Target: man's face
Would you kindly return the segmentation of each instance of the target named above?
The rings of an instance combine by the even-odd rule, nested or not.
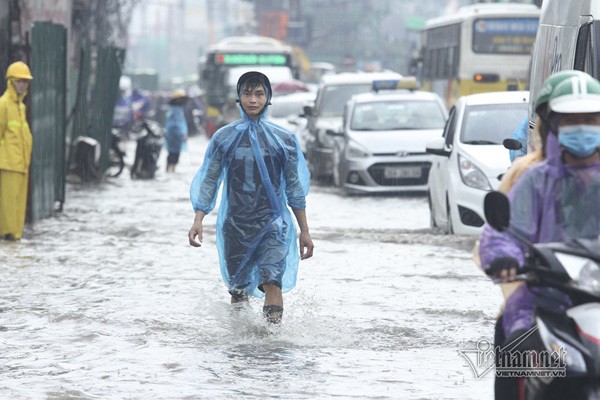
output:
[[[15,89],[18,95],[23,95],[27,91],[29,83],[29,81],[24,79],[13,79],[12,81]]]
[[[559,127],[563,126],[576,125],[596,125],[600,126],[600,113],[583,113],[579,114],[559,114]]]
[[[267,98],[265,90],[261,84],[253,88],[245,87],[241,94],[241,103],[242,107],[248,116],[253,119],[256,119],[265,106],[267,102]]]

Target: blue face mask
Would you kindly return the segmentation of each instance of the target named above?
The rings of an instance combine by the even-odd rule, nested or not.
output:
[[[591,156],[600,146],[600,126],[592,125],[570,125],[561,127],[558,129],[559,133],[558,137],[560,145],[570,152],[574,156],[578,158],[586,158]]]

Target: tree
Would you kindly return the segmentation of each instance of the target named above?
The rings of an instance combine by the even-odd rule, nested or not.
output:
[[[86,39],[91,43],[98,45],[112,46],[124,48],[127,46],[127,37],[128,29],[134,9],[141,0],[80,0],[74,4],[73,28],[80,38]]]

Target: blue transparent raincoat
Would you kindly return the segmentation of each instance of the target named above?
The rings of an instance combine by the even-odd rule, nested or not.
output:
[[[204,162],[192,181],[190,195],[194,210],[208,213],[214,209],[219,187],[223,186],[217,221],[217,242],[222,276],[231,294],[242,290],[256,297],[263,297],[264,293],[258,287],[265,283],[278,283],[285,293],[295,286],[299,260],[296,227],[288,206],[294,209],[305,209],[310,180],[308,169],[295,134],[264,118],[267,108],[255,122],[241,110],[242,118],[219,129],[212,138],[206,152]]]
[[[174,153],[178,153],[186,149],[185,143],[185,139],[188,135],[188,127],[185,118],[183,106],[179,106],[169,105],[167,112],[165,128],[165,145],[168,151]]]

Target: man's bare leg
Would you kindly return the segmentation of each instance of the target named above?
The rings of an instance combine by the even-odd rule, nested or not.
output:
[[[280,323],[282,318],[283,310],[283,300],[281,288],[279,286],[272,284],[264,284],[262,287],[265,293],[265,300],[263,310],[263,312],[268,321],[272,323]]]

